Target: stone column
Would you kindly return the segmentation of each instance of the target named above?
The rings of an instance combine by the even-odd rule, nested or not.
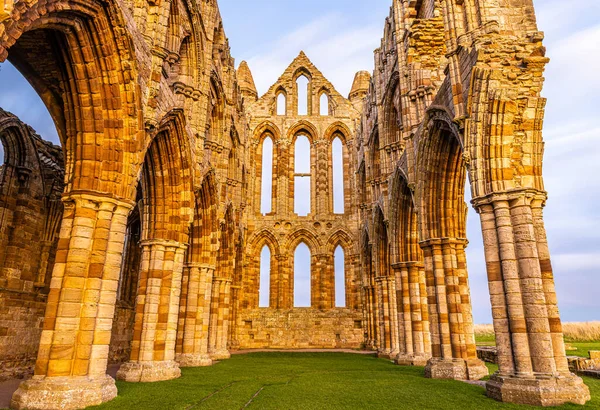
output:
[[[82,408],[111,400],[117,393],[115,382],[106,372],[114,311],[128,214],[132,208],[132,204],[99,195],[72,193],[64,197],[65,209],[60,232],[55,264],[53,270],[43,329],[33,378],[22,383],[12,398],[11,407],[17,409]]]
[[[398,346],[398,319],[395,292],[396,294],[395,277],[382,276],[376,279],[378,294],[379,311],[378,324],[379,343],[378,356],[386,358],[394,358],[399,353]]]
[[[363,286],[365,303],[366,328],[366,346],[371,349],[376,349],[378,341],[377,340],[377,320],[378,316],[377,301],[375,295],[375,286]]]
[[[211,312],[209,328],[209,354],[212,360],[221,360],[230,358],[230,353],[227,348],[227,341],[229,312],[231,279],[224,277],[213,277]]]
[[[473,202],[480,215],[483,233],[487,271],[498,355],[499,371],[494,374],[486,385],[488,396],[503,401],[525,404],[551,406],[571,402],[583,404],[590,398],[589,391],[580,378],[570,373],[567,367],[560,318],[558,314],[554,284],[541,209],[545,194],[533,191],[520,191],[507,194],[497,194],[475,199]]]
[[[431,342],[429,334],[429,322],[427,308],[427,300],[425,278],[423,263],[419,262],[402,262],[392,265],[397,273],[398,298],[397,302],[400,327],[404,333],[400,337],[401,342],[399,347],[400,351],[394,362],[400,365],[413,365],[424,366],[431,357]]]
[[[175,360],[183,367],[209,366],[213,363],[208,351],[208,338],[213,278],[215,267],[210,265],[189,262],[186,266],[187,274],[187,282],[184,278],[184,289],[182,289],[182,299],[185,292],[185,299],[180,302],[180,327],[178,331],[181,344],[178,348]]]
[[[473,329],[469,290],[467,280],[465,251],[466,239],[445,238],[443,239],[431,239],[420,243],[424,253],[431,335],[432,339],[432,358],[428,361],[425,371],[425,377],[436,378],[466,380],[477,380],[488,374],[487,368],[483,362],[477,358]]]
[[[134,330],[130,360],[122,365],[117,374],[118,379],[130,382],[151,382],[178,378],[181,374],[178,364],[175,360],[175,347],[183,266],[187,244],[169,240],[155,239],[141,241],[142,253]]]

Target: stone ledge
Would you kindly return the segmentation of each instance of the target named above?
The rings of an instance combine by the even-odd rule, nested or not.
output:
[[[37,376],[22,383],[13,395],[11,402],[11,408],[16,410],[25,409],[35,410],[40,409],[61,409],[68,410],[81,409],[109,401],[117,396],[117,390],[114,379],[107,375],[96,378],[89,378],[85,376],[73,377],[49,377]]]
[[[545,378],[519,378],[507,376],[501,376],[495,373],[486,384],[487,396],[503,402],[543,406],[558,406],[569,402],[582,405],[586,403],[590,398],[590,393],[588,388],[583,382],[581,378],[574,375]]]
[[[177,362],[173,361],[164,361],[142,362],[144,363],[130,361],[123,364],[117,373],[117,379],[129,382],[152,382],[169,380],[181,377],[181,371]]]

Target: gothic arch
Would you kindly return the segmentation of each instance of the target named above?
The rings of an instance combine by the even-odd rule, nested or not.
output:
[[[137,72],[135,53],[122,15],[115,2],[104,6],[94,1],[82,2],[52,1],[48,3],[36,3],[14,9],[11,18],[1,23],[4,27],[0,40],[0,61],[8,58],[31,83],[47,107],[55,122],[66,156],[67,192],[82,190],[106,192],[118,198],[129,199],[134,198],[136,177],[141,158],[139,149],[145,137],[138,121],[140,102],[136,84]],[[28,53],[23,48],[26,42],[36,42],[43,53]],[[90,100],[100,101],[102,105],[89,108]],[[46,81],[48,77],[57,78],[56,84]],[[108,90],[118,90],[107,95]],[[82,167],[88,171],[83,175]],[[114,178],[115,174],[123,177]]]
[[[289,235],[283,248],[290,250],[290,251],[295,250],[299,243],[304,242],[309,248],[312,255],[316,255],[322,253],[322,243],[318,237],[312,232],[304,228],[300,228]]]
[[[288,129],[287,139],[291,142],[292,146],[293,145],[298,135],[304,135],[308,138],[311,145],[319,139],[319,135],[318,131],[314,125],[310,121],[304,120],[300,120]]]

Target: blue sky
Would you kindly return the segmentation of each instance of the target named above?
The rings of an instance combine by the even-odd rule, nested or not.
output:
[[[600,77],[597,72],[600,65],[600,3],[596,0],[535,0],[539,28],[547,34],[545,42],[551,62],[547,68],[544,95],[548,100],[544,130],[546,144],[544,174],[549,198],[545,213],[546,226],[552,255],[561,314],[565,321],[600,320],[600,299],[596,296],[600,285],[600,214],[597,208],[600,200],[600,142]],[[305,1],[279,0],[219,0],[223,23],[237,64],[243,60],[248,61],[260,95],[265,92],[302,49],[343,96],[348,94],[355,72],[361,70],[372,71],[374,50],[379,44],[391,0],[309,0]],[[15,113],[35,128],[45,138],[57,143],[56,129],[36,94],[9,63],[0,64],[0,107]],[[492,322],[478,215],[471,211],[468,220],[468,263],[475,321],[480,324]]]

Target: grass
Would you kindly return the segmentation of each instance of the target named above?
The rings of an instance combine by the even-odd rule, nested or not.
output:
[[[572,356],[588,357],[588,350],[600,350],[600,322],[571,322],[563,323],[563,328],[567,350],[566,351],[567,355]],[[495,346],[495,337],[492,325],[475,325],[474,329],[477,346]],[[568,347],[573,347],[576,349],[568,349]]]
[[[133,383],[117,382],[119,397],[94,409],[185,409],[189,410],[204,409],[300,409],[304,410],[353,409],[536,409],[536,407],[522,406],[500,403],[486,397],[484,388],[457,381],[427,379],[423,377],[423,368],[397,366],[389,361],[371,356],[340,353],[312,353],[271,352],[234,355],[230,359],[205,368],[184,368],[180,379],[155,383]],[[600,380],[584,379],[590,387],[593,399],[585,408],[600,409]],[[569,404],[558,408],[565,409],[579,409],[584,407]]]

